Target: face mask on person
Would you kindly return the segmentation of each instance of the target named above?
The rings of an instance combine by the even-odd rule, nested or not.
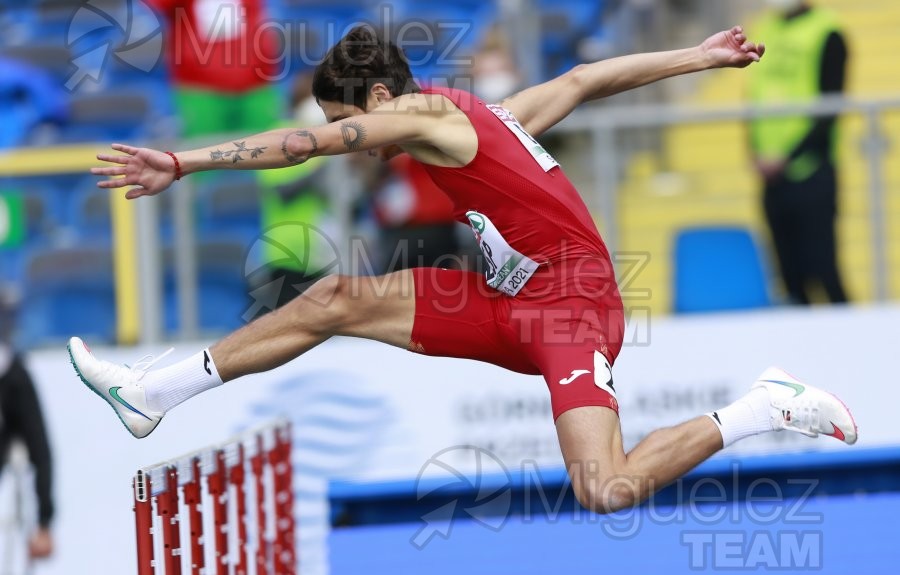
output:
[[[513,94],[518,86],[519,82],[518,78],[514,73],[506,71],[499,71],[474,78],[472,91],[488,103],[498,103],[505,98]]]
[[[316,101],[314,97],[307,97],[294,108],[294,118],[297,124],[304,127],[312,127],[327,124],[325,116],[321,108]]]
[[[785,13],[789,13],[798,9],[804,5],[805,0],[765,0],[766,4],[771,8]]]

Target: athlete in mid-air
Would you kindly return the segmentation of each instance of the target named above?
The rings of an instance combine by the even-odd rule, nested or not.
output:
[[[615,391],[627,383],[613,380],[611,368],[623,344],[623,310],[609,254],[584,203],[553,157],[534,140],[581,104],[673,76],[713,68],[747,66],[761,59],[765,48],[748,40],[740,26],[721,32],[691,49],[628,56],[580,66],[557,78],[525,90],[496,105],[463,91],[443,88],[419,89],[399,48],[359,26],[335,45],[315,72],[314,93],[330,123],[317,128],[275,130],[207,148],[174,153],[114,144],[117,155],[97,155],[109,165],[91,171],[110,178],[98,183],[101,188],[128,187],[127,199],[160,194],[180,176],[206,170],[279,168],[301,163],[312,157],[366,151],[389,156],[403,151],[420,163],[453,201],[457,218],[471,225],[485,257],[486,274],[431,268],[405,270],[380,277],[327,276],[291,303],[245,326],[198,354],[165,368],[151,370],[149,363],[131,368],[96,359],[79,338],[69,340],[71,361],[84,383],[108,402],[134,437],[148,436],[168,411],[196,394],[243,376],[274,369],[336,335],[366,338],[424,354],[483,360],[525,374],[542,374],[549,389],[560,446],[579,502],[596,512],[609,512],[634,505],[731,443],[752,435],[785,429],[813,436],[828,434],[852,445],[857,439],[856,425],[849,411],[837,398],[770,367],[743,397],[728,407],[652,433],[627,454],[623,447]]]

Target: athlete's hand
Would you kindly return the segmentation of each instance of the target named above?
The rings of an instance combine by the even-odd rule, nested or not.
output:
[[[128,186],[134,186],[126,192],[125,197],[129,199],[159,194],[171,185],[175,177],[175,164],[173,159],[165,153],[147,148],[137,148],[121,144],[112,144],[111,148],[124,154],[120,155],[98,154],[96,159],[116,165],[111,167],[96,167],[91,169],[91,174],[111,177],[96,184],[101,188],[118,188]]]
[[[718,33],[708,38],[701,44],[700,49],[707,59],[710,68],[732,67],[743,68],[754,62],[759,62],[765,51],[765,47],[763,43],[756,44],[748,40],[741,26],[735,26],[729,30]]]

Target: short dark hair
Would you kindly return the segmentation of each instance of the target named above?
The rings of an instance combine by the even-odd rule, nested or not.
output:
[[[421,92],[421,89],[414,80],[407,60],[401,49],[391,41],[380,38],[370,25],[362,25],[354,28],[329,50],[324,59],[317,67],[314,74],[312,88],[313,94],[318,101],[333,101],[356,106],[365,110],[369,91],[377,83],[383,83],[394,97],[404,94]]]

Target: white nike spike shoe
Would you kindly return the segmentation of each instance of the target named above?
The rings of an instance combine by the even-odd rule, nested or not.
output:
[[[102,398],[113,408],[120,420],[134,437],[143,438],[150,434],[160,422],[165,413],[151,410],[147,404],[144,388],[140,382],[143,376],[152,364],[170,353],[171,349],[153,361],[150,355],[143,358],[132,367],[116,364],[96,359],[85,343],[80,338],[74,337],[69,340],[68,349],[70,360],[76,372],[84,384]]]
[[[816,437],[820,434],[829,435],[851,445],[857,442],[858,428],[850,411],[842,401],[832,394],[801,382],[781,369],[772,367],[766,370],[754,384],[753,388],[766,388],[770,398],[772,425],[777,430],[789,430],[798,432],[811,437]]]

